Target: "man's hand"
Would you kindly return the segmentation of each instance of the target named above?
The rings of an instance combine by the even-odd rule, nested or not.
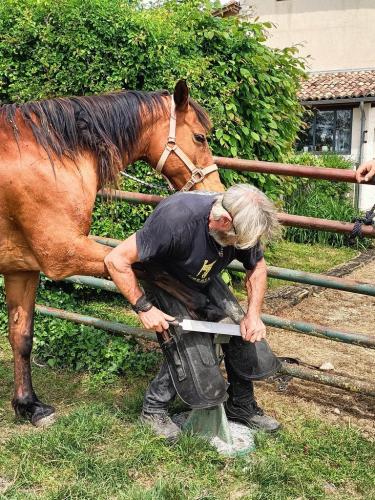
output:
[[[155,307],[152,307],[149,311],[145,312],[141,312],[138,314],[141,321],[145,328],[149,330],[157,331],[158,333],[162,333],[163,331],[168,330],[169,326],[168,320],[171,321],[175,320],[175,318],[163,312]]]
[[[371,160],[369,161],[364,163],[357,169],[356,174],[356,178],[357,182],[367,182],[371,180],[375,175],[375,160]]]
[[[263,322],[259,316],[255,316],[251,315],[252,316],[245,315],[240,324],[240,329],[243,340],[253,342],[259,341],[265,338],[266,334],[266,328]]]

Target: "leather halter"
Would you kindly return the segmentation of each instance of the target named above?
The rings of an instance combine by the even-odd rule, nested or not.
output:
[[[173,96],[171,96],[171,109],[169,133],[167,143],[164,150],[159,159],[156,169],[168,182],[169,186],[173,188],[169,180],[162,172],[169,155],[173,152],[179,157],[191,173],[191,177],[180,190],[183,192],[188,191],[195,185],[200,182],[209,174],[219,169],[216,164],[214,164],[201,168],[196,167],[190,159],[176,143],[176,119],[175,104]]]

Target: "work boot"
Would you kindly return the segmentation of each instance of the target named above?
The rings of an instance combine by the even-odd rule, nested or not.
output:
[[[261,430],[270,433],[278,431],[281,427],[279,423],[273,418],[264,414],[264,412],[257,404],[255,400],[252,401],[244,407],[236,406],[229,399],[224,405],[226,413],[228,419],[244,424],[250,428]]]
[[[171,442],[176,441],[178,437],[182,430],[174,423],[166,412],[158,413],[145,413],[143,410],[140,417],[141,422],[150,426],[157,436],[162,437],[166,439]]]

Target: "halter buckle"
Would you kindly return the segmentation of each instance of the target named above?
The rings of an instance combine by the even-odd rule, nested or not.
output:
[[[195,168],[192,172],[190,180],[194,182],[193,186],[194,185],[198,183],[204,179],[205,178],[205,174],[201,169]]]

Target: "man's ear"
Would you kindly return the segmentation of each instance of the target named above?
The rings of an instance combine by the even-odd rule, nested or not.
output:
[[[219,220],[222,227],[224,231],[231,229],[232,225],[232,219],[228,212],[225,213],[221,215]]]
[[[181,111],[186,111],[188,107],[189,97],[189,90],[185,80],[179,80],[176,84],[173,95],[175,104],[176,106],[176,110]]]

